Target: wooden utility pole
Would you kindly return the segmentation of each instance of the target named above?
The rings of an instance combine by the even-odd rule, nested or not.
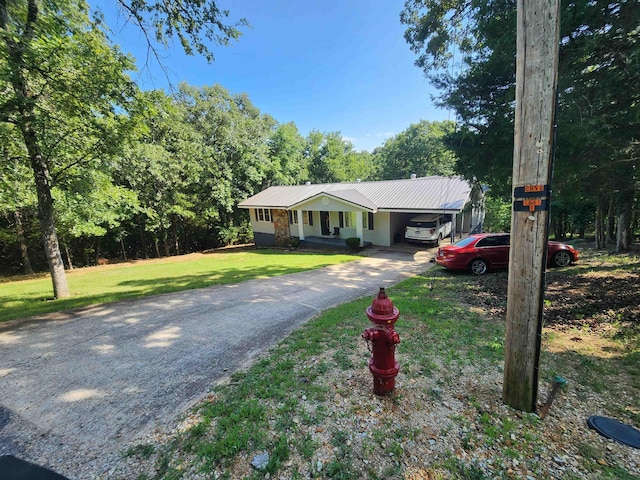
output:
[[[536,409],[544,288],[544,273],[546,264],[553,136],[553,128],[557,78],[559,34],[559,0],[517,0],[516,108],[513,177],[513,203],[509,267],[503,400],[508,406],[531,413]]]

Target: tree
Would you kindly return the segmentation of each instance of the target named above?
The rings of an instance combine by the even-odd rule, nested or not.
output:
[[[119,144],[110,133],[120,134],[114,120],[136,90],[123,73],[133,69],[133,61],[108,45],[98,12],[95,23],[90,22],[88,6],[85,1],[65,0],[54,2],[28,0],[24,3],[2,0],[0,6],[0,89],[4,95],[0,107],[0,121],[14,124],[20,132],[33,172],[38,201],[38,213],[43,240],[56,298],[67,297],[69,293],[56,231],[51,190],[55,180],[54,175],[65,170],[63,163],[78,165]],[[240,34],[236,27],[247,23],[242,19],[237,26],[227,26],[221,20],[229,14],[217,8],[216,3],[197,0],[155,2],[116,0],[146,36],[152,49],[154,40],[164,45],[175,36],[188,54],[198,52],[211,61],[213,56],[204,38],[223,45]],[[98,142],[90,146],[69,141],[84,138],[83,130],[89,130]]]
[[[640,6],[636,1],[598,2],[568,2],[563,10],[563,37],[561,41],[560,114],[559,154],[579,161],[576,169],[576,162],[560,164],[558,170],[560,179],[575,176],[576,182],[559,183],[568,192],[580,192],[583,196],[582,202],[597,204],[598,211],[607,211],[609,205],[616,205],[616,210],[610,213],[617,216],[617,238],[613,238],[617,251],[628,249],[631,241],[631,223],[634,198],[638,190],[637,171],[640,166],[637,147],[638,138],[640,90],[635,79],[640,75],[640,34],[637,29],[640,22]]]
[[[93,251],[96,263],[100,254],[100,239],[105,236],[108,231],[118,228],[123,221],[131,217],[139,209],[137,195],[131,190],[114,184],[110,173],[93,169],[85,172],[83,177],[74,179],[73,185],[66,185],[64,190],[54,188],[52,193],[56,202],[56,221],[60,238],[63,244],[67,259],[69,269],[73,269],[73,258],[69,245],[70,241],[77,239],[84,239],[83,252],[85,256],[85,265],[93,263],[88,259],[89,250]],[[90,247],[87,242],[93,239],[97,241]]]
[[[79,9],[75,2],[42,3],[30,0],[25,4],[0,2],[0,55],[4,60],[0,65],[0,89],[6,93],[0,108],[0,120],[15,125],[21,135],[34,177],[41,231],[56,298],[69,296],[55,225],[53,203],[51,191],[56,176],[62,175],[69,166],[82,164],[111,149],[117,136],[108,138],[120,128],[113,105],[123,103],[135,89],[122,72],[133,67],[130,59],[108,46],[102,32],[89,22],[86,9]]]
[[[12,226],[11,231],[7,236],[12,243],[17,243],[19,247],[22,266],[24,274],[33,274],[30,257],[24,219],[25,213],[34,210],[37,204],[37,200],[28,181],[29,175],[29,170],[25,161],[26,153],[17,138],[19,134],[11,124],[0,124],[0,143],[1,147],[0,160],[0,211]]]
[[[206,40],[210,41],[217,45],[227,46],[231,41],[239,38],[241,34],[239,28],[248,26],[246,19],[241,19],[234,24],[226,24],[225,20],[229,15],[229,11],[220,9],[216,1],[190,0],[166,0],[162,1],[132,0],[116,0],[124,15],[137,26],[146,38],[149,49],[157,57],[156,44],[167,47],[170,41],[176,36],[186,54],[191,55],[198,53],[211,62],[216,58]],[[101,18],[99,9],[97,18]]]
[[[637,190],[636,173],[638,168],[637,139],[640,89],[634,79],[639,76],[640,38],[637,27],[640,23],[640,3],[626,0],[614,1],[575,2],[564,0],[561,6],[561,29],[557,124],[557,150],[553,188],[553,199],[563,198],[565,205],[597,204],[599,211],[606,212],[612,203],[618,206],[618,222],[622,230],[628,232],[629,207]],[[513,146],[513,103],[515,99],[515,1],[495,2],[416,0],[407,3],[400,19],[407,25],[405,36],[411,48],[418,56],[416,63],[440,91],[439,104],[455,110],[458,123],[457,131],[447,137],[446,142],[459,156],[458,171],[469,178],[475,176],[483,183],[490,185],[494,195],[511,198],[511,170]]]
[[[494,196],[510,196],[513,149],[513,103],[515,99],[515,1],[482,3],[469,0],[456,0],[444,3],[433,0],[407,2],[400,19],[408,26],[404,37],[418,57],[416,64],[423,69],[427,77],[441,93],[438,99],[438,105],[452,109],[456,112],[458,127],[443,140],[458,156],[457,171],[469,179],[477,178],[481,183],[490,185]]]
[[[151,233],[156,253],[160,257],[159,242],[163,244],[165,257],[170,255],[169,236],[173,234],[173,248],[176,253],[180,253],[178,229],[184,222],[196,218],[196,199],[193,189],[200,181],[202,169],[202,162],[199,157],[202,150],[200,137],[185,120],[185,111],[175,99],[160,91],[144,92],[138,96],[134,115],[142,127],[117,163],[115,175],[118,182],[136,193],[140,203],[137,221],[141,234],[142,249],[146,251],[145,233]]]
[[[356,152],[352,144],[344,140],[340,132],[322,133],[314,130],[308,135],[306,153],[309,167],[309,180],[314,183],[351,182],[372,178],[374,171],[373,159],[368,152]]]
[[[278,125],[268,141],[268,155],[271,163],[269,171],[265,180],[264,188],[273,185],[295,185],[308,178],[307,163],[305,156],[305,140],[299,132],[296,126],[293,122]]]
[[[418,123],[411,125],[401,133],[387,140],[383,146],[375,150],[375,160],[380,170],[381,178],[387,180],[405,178],[409,178],[412,173],[419,176],[438,175],[450,176],[454,173],[456,158],[452,151],[445,145],[444,140],[445,136],[454,132],[455,127],[454,123],[449,121],[439,122],[431,122],[422,120]]]
[[[271,168],[268,153],[268,140],[276,124],[275,120],[268,115],[263,115],[251,102],[246,94],[234,95],[219,85],[198,88],[181,84],[175,99],[184,111],[184,121],[196,132],[199,149],[192,160],[199,163],[201,170],[200,180],[193,187],[197,208],[197,218],[205,225],[212,225],[216,244],[226,244],[233,234],[228,230],[237,228],[248,221],[245,211],[239,212],[236,206],[239,199],[250,197],[260,189]]]

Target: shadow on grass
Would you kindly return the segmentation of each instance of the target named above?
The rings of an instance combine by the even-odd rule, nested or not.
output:
[[[214,272],[191,275],[160,277],[145,279],[128,280],[118,283],[122,286],[134,287],[145,296],[207,287],[217,285],[234,284],[254,279],[266,278],[297,273],[310,270],[309,268],[301,267],[288,267],[282,266],[270,267],[250,267],[238,269],[234,268],[219,270]],[[318,264],[315,268],[322,268],[331,264]]]
[[[157,295],[226,284],[235,284],[253,279],[274,277],[307,271],[310,267],[265,266],[255,267],[220,269],[212,272],[190,275],[169,276],[119,281],[114,284],[113,291],[80,295],[65,299],[56,300],[43,296],[41,292],[36,292],[23,294],[18,297],[0,297],[0,323],[21,318],[44,315],[83,307]],[[314,265],[313,269],[322,268],[332,264],[328,262]]]

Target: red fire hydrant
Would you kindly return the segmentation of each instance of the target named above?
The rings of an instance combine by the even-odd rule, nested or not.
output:
[[[394,325],[399,316],[399,311],[385,293],[385,289],[381,287],[377,296],[366,310],[368,319],[376,325],[367,329],[362,333],[362,337],[366,340],[373,357],[369,361],[369,369],[373,375],[374,385],[374,393],[380,395],[386,395],[393,392],[395,385],[395,379],[399,370],[399,364],[395,360],[395,346],[400,343],[400,337],[394,329]]]

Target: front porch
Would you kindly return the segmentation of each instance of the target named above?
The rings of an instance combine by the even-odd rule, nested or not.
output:
[[[327,237],[311,236],[305,236],[305,239],[300,241],[300,246],[317,247],[337,249],[342,248],[346,250],[347,246],[344,238]],[[364,243],[363,247],[371,246],[373,242],[362,242]]]

